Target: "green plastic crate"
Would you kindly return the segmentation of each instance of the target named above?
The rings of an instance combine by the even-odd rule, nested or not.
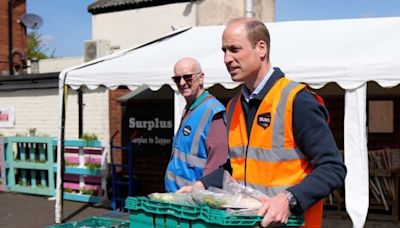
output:
[[[101,217],[92,216],[82,220],[78,221],[70,222],[68,223],[49,226],[48,228],[60,228],[58,227],[67,228],[96,228],[100,227],[107,228],[128,228],[129,226],[129,221],[125,220],[116,219]]]
[[[190,206],[171,203],[162,202],[143,197],[127,197],[125,204],[125,208],[130,210],[130,214],[129,216],[131,228],[138,227],[152,227],[156,228],[161,227],[199,228],[212,227],[253,227],[259,224],[263,217],[261,216],[231,216],[226,214],[225,210],[214,209],[207,206]],[[291,216],[284,227],[295,227],[304,225],[304,220],[303,216]]]

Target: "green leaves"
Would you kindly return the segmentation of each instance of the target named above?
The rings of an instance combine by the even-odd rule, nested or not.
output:
[[[34,59],[32,58],[41,59],[53,58],[55,50],[53,50],[53,52],[50,56],[45,53],[49,50],[47,49],[45,45],[43,39],[41,35],[35,31],[32,31],[28,33],[27,38],[27,42],[28,54],[27,52],[28,59]]]

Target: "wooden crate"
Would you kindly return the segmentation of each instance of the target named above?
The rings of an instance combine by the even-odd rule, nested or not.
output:
[[[5,175],[5,161],[4,142],[5,138],[1,137],[0,138],[0,191],[5,191],[6,180]]]
[[[6,186],[7,190],[14,192],[43,195],[51,196],[54,195],[55,190],[53,164],[54,160],[53,155],[53,151],[54,147],[52,138],[48,137],[16,137],[7,137],[6,142],[5,164],[6,174]]]
[[[66,163],[64,177],[64,199],[69,200],[92,203],[101,204],[104,200],[106,196],[107,160],[106,162],[107,154],[99,141],[92,141],[89,143],[82,140],[65,140],[64,158]],[[55,163],[54,169],[56,170],[57,166]]]

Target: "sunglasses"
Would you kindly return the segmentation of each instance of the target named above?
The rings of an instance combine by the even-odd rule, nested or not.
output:
[[[181,80],[182,77],[184,81],[189,84],[190,83],[192,82],[193,78],[193,76],[199,74],[203,72],[198,72],[196,73],[183,75],[181,76],[173,76],[171,77],[173,81],[177,84],[179,84]]]

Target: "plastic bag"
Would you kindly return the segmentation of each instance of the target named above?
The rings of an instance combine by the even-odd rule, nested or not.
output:
[[[209,190],[201,189],[196,189],[194,188],[192,193],[192,197],[197,204],[204,205],[215,208],[224,208],[228,202],[227,198],[228,194],[224,191],[221,189],[213,188],[209,188]]]
[[[217,188],[211,186],[208,190],[200,189],[193,189],[193,193],[192,196],[195,202],[199,203],[197,204],[207,205],[214,208],[225,208],[246,209],[257,209],[262,206],[262,202],[255,198],[243,194],[239,192],[235,192],[230,190]]]
[[[248,186],[245,186],[239,183],[231,176],[229,172],[225,171],[224,173],[223,182],[223,189],[229,193],[235,194],[239,194],[250,197],[254,198],[262,202],[263,202],[269,199],[269,197],[265,194],[260,191],[255,189]]]
[[[197,188],[193,187],[192,193],[184,193],[180,194],[174,193],[153,193],[147,196],[152,199],[164,202],[181,204],[186,205],[206,205],[210,207],[221,209],[228,208],[227,213],[233,215],[255,215],[265,200],[268,200],[268,196],[257,190],[239,183],[235,180],[232,177],[229,173],[225,171],[223,181],[223,189],[214,187],[210,187],[206,190],[203,188]]]
[[[177,194],[175,193],[152,193],[147,196],[151,199],[160,201],[168,203],[173,203],[185,205],[196,205],[196,203],[193,199],[191,195],[193,194],[189,193]]]
[[[259,191],[248,186],[245,186],[236,181],[229,173],[230,172],[225,171],[223,179],[223,188],[225,191],[234,195],[241,195],[241,201],[239,207],[231,207],[226,210],[227,215],[242,216],[252,216],[256,215],[259,209],[265,201],[269,199],[269,197],[263,193]]]

